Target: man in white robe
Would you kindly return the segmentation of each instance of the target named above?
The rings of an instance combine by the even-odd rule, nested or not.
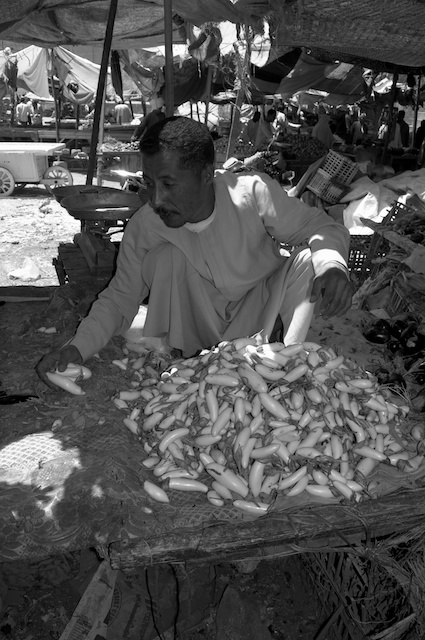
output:
[[[47,383],[45,372],[57,368],[64,370],[69,362],[83,362],[106,345],[113,335],[125,333],[131,325],[142,301],[149,296],[144,334],[163,338],[170,348],[179,349],[186,358],[219,342],[262,332],[265,340],[270,339],[277,320],[283,324],[283,338],[286,344],[305,340],[316,305],[324,318],[345,313],[351,305],[352,287],[348,276],[347,263],[349,235],[347,230],[319,209],[307,206],[296,198],[290,198],[276,181],[261,173],[235,174],[224,171],[214,171],[214,146],[206,126],[188,118],[172,117],[150,127],[140,143],[144,176],[150,201],[132,216],[127,225],[120,247],[115,276],[93,305],[89,314],[81,323],[69,344],[43,357],[36,370]],[[282,254],[282,242],[294,248],[289,258]]]

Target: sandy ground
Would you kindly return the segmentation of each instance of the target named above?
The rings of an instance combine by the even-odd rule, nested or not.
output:
[[[59,283],[52,261],[56,256],[59,242],[72,242],[74,235],[80,231],[80,221],[73,218],[68,213],[42,185],[17,186],[13,196],[0,199],[0,287],[17,285],[48,286],[58,285]],[[26,257],[30,259],[34,279],[26,280],[13,278],[10,274],[23,267]],[[85,184],[85,174],[73,172],[74,184]],[[105,181],[103,185],[119,188],[118,182]]]

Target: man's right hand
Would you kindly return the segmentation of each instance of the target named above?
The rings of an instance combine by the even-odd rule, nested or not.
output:
[[[79,364],[83,364],[83,359],[78,349],[72,345],[67,345],[60,349],[46,354],[39,362],[36,367],[36,371],[41,380],[49,387],[54,390],[58,390],[58,387],[50,382],[46,375],[47,372],[64,371],[70,363]]]

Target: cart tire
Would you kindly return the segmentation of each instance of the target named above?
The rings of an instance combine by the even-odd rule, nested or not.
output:
[[[0,167],[0,197],[6,197],[10,196],[14,192],[15,186],[15,181],[11,172],[7,169],[3,167]]]
[[[62,166],[58,165],[51,165],[45,172],[43,178],[46,180],[53,180],[62,186],[69,186],[73,185],[73,178],[71,173],[67,169]]]

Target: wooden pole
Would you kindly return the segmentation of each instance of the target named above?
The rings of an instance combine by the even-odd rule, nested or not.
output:
[[[105,91],[104,91],[102,103],[100,122],[99,128],[98,141],[99,146],[103,144],[104,136],[104,131],[105,109]],[[102,186],[102,176],[103,162],[97,162],[96,167],[96,181],[97,185]]]
[[[92,131],[89,160],[89,164],[86,181],[86,185],[92,185],[94,175],[97,156],[97,149],[99,133],[99,127],[101,120],[107,72],[110,55],[114,24],[117,8],[118,0],[111,0],[110,5],[104,43],[95,102],[95,110]]]
[[[206,84],[206,90],[205,111],[205,123],[207,126],[208,122],[208,118],[209,106],[211,94],[212,79],[213,73],[213,68],[210,64],[208,67],[208,72]]]
[[[421,79],[422,75],[420,71],[419,71],[417,83],[417,92],[414,111],[413,129],[412,136],[412,147],[416,133],[418,116],[420,97],[420,87]]]
[[[239,87],[237,94],[236,101],[233,110],[230,133],[226,155],[226,160],[233,155],[237,139],[240,132],[240,113],[244,98],[245,93],[243,89]]]
[[[395,99],[396,89],[398,79],[399,75],[398,73],[398,69],[395,65],[393,76],[393,81],[390,94],[389,107],[388,122],[388,126],[385,138],[383,150],[382,155],[382,163],[385,164],[388,151],[388,146],[391,139],[393,124],[393,107]]]
[[[164,0],[164,14],[165,58],[165,113],[166,117],[171,117],[174,113],[174,84],[173,61],[173,31],[172,8],[172,0]]]
[[[55,120],[56,140],[57,144],[60,140],[60,103],[55,86],[54,79],[53,63],[54,53],[53,49],[51,49],[51,75],[52,91],[54,100],[55,112]]]

